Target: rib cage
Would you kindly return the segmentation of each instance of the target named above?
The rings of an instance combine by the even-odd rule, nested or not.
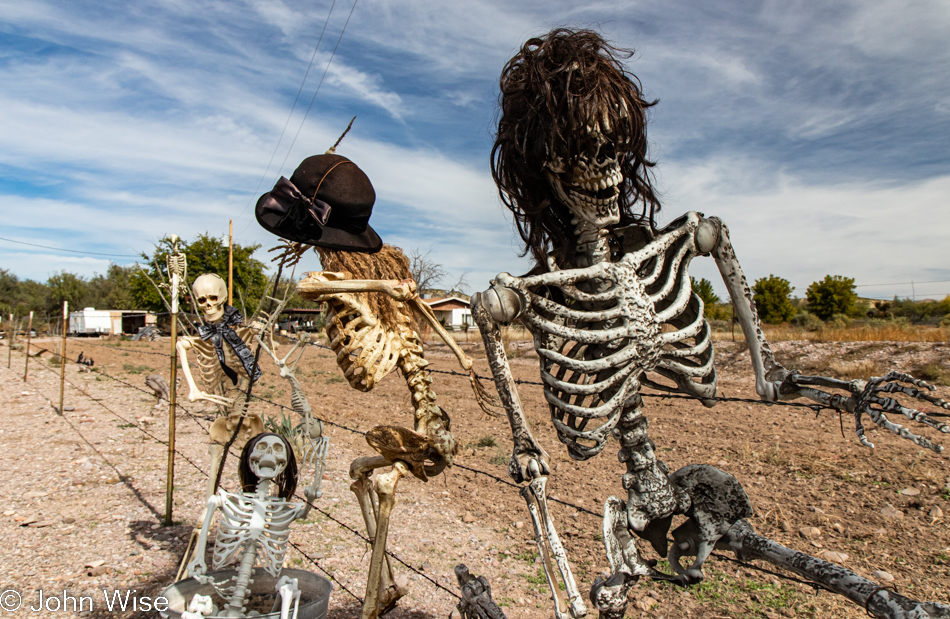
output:
[[[191,343],[199,372],[198,378],[209,392],[223,394],[232,385],[223,372],[212,342],[203,340],[195,336],[191,336]],[[223,347],[226,361],[231,368],[241,368],[241,363],[228,344],[224,342]],[[250,346],[254,334],[251,328],[244,326],[238,326],[235,330],[246,345]]]
[[[326,329],[330,347],[337,355],[337,361],[350,385],[359,391],[369,391],[397,365],[401,354],[415,344],[421,351],[421,343],[411,327],[408,311],[400,315],[400,323],[396,329],[389,328],[376,318],[358,294],[339,293],[328,296],[327,324]]]
[[[628,402],[636,397],[641,384],[665,391],[677,391],[708,398],[716,392],[710,327],[703,317],[703,303],[691,289],[687,266],[696,253],[694,234],[700,217],[692,212],[684,221],[676,222],[638,249],[626,253],[616,262],[603,262],[584,268],[561,270],[551,261],[551,272],[519,279],[502,273],[496,283],[521,291],[528,303],[520,317],[535,337],[535,347],[541,359],[541,378],[557,432],[574,459],[586,459],[600,452]]]
[[[288,503],[282,499],[271,498],[265,499],[251,499],[240,494],[226,493],[222,489],[219,493],[222,515],[213,555],[213,569],[219,569],[240,552],[248,543],[255,544],[260,552],[258,554],[264,569],[273,576],[278,576],[288,547],[289,528],[302,505],[298,503]]]

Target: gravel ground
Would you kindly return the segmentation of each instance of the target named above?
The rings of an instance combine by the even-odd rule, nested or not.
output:
[[[0,505],[0,607],[19,593],[23,607],[3,615],[28,617],[152,617],[144,606],[172,581],[201,507],[208,458],[206,432],[212,412],[185,400],[177,422],[174,526],[163,527],[167,454],[167,406],[155,409],[153,397],[104,375],[143,389],[147,373],[168,373],[167,340],[152,343],[70,340],[67,358],[94,357],[97,371],[83,373],[75,363],[67,365],[66,412],[57,416],[59,376],[47,353],[30,359],[29,380],[23,381],[24,356],[14,351],[12,369],[5,368],[6,347],[0,348],[0,404],[3,410]],[[946,458],[872,429],[873,451],[860,447],[848,422],[842,436],[836,416],[799,409],[727,402],[710,409],[683,400],[649,400],[647,409],[658,451],[673,470],[690,463],[711,463],[737,476],[749,493],[757,512],[751,521],[760,533],[811,555],[834,551],[846,566],[864,575],[886,571],[900,592],[949,604],[950,578],[950,465]],[[511,437],[504,420],[485,416],[474,403],[466,379],[437,373],[435,387],[463,449],[454,468],[425,484],[413,479],[401,481],[390,533],[389,550],[417,570],[394,566],[411,590],[389,618],[447,618],[457,602],[453,567],[461,561],[492,582],[494,594],[510,617],[551,617],[550,595],[540,575],[525,504],[504,474]],[[290,550],[285,565],[332,575],[336,582],[329,617],[358,617],[369,557],[368,545],[355,535],[363,522],[349,488],[348,467],[353,458],[372,453],[360,435],[338,426],[365,431],[380,423],[410,425],[408,393],[400,376],[389,376],[370,394],[356,393],[343,381],[330,353],[313,347],[298,370],[316,415],[337,424],[326,427],[331,443],[319,510],[293,527],[291,538],[303,551]],[[865,611],[837,597],[767,573],[715,558],[707,564],[707,583],[687,590],[644,580],[634,587],[628,617],[861,617]],[[572,462],[555,438],[538,385],[524,385],[521,396],[539,440],[552,456],[551,495],[581,509],[552,502],[552,511],[583,594],[606,567],[598,514],[607,495],[624,496],[619,480],[624,468],[612,457],[613,447],[588,462]],[[831,365],[840,373],[851,367],[909,369],[945,367],[950,347],[944,344],[849,344],[781,342],[774,349],[787,366],[811,370]],[[722,393],[736,397],[755,397],[747,353],[729,343],[719,343]],[[289,389],[265,362],[265,376],[255,394],[289,406]],[[537,358],[525,350],[511,361],[516,378],[537,382]],[[56,609],[64,593],[92,598],[93,612]],[[458,366],[437,346],[428,354],[434,368],[449,371]],[[109,609],[105,597],[133,590],[126,610]],[[264,415],[279,415],[280,409],[260,401],[251,407]],[[224,475],[225,487],[235,488],[233,457]],[[50,609],[33,613],[41,590]],[[59,350],[56,340],[39,341],[37,346]],[[476,370],[489,374],[483,359]]]

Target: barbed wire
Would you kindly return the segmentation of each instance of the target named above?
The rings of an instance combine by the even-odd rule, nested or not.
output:
[[[135,428],[157,443],[168,446],[168,441],[160,439],[138,425],[120,415],[103,404],[100,399],[93,396],[67,379],[65,381],[88,398],[119,419],[126,423],[127,427]],[[362,605],[363,599],[351,591],[340,581],[297,545],[290,541],[292,546],[310,562],[337,584],[343,590],[356,599]],[[100,370],[96,370],[96,376],[101,375],[139,391],[152,395],[147,391]],[[204,469],[176,448],[172,450],[198,471],[206,477],[210,475]],[[199,422],[197,416],[176,404],[176,408],[185,412],[209,435],[209,430]],[[311,507],[322,513],[339,524],[343,525],[327,513],[310,503]],[[56,375],[54,370],[43,365],[40,367]],[[295,497],[300,498],[309,503],[306,498],[295,493]],[[54,352],[42,347],[37,346],[41,351]],[[67,419],[67,423],[78,433],[82,436],[78,431]],[[112,466],[122,480],[123,474]],[[84,365],[77,362],[70,361],[79,365]],[[231,455],[237,455],[232,450]],[[53,401],[44,395],[48,400]]]
[[[841,415],[839,410],[816,403],[810,404],[794,402],[768,402],[756,399],[719,396],[704,398],[684,394],[664,393],[641,393],[640,396],[665,399],[711,400],[726,402],[734,402],[770,406],[776,405],[797,408],[806,408],[818,414],[823,410],[830,410]],[[712,553],[711,556],[753,570],[792,582],[812,587],[817,591],[826,588],[819,583],[794,577],[717,553]],[[459,595],[439,583],[398,556],[387,550],[386,554],[436,587],[447,592],[457,599],[461,599]],[[340,521],[324,510],[303,498],[313,509],[363,541],[372,544],[371,540],[348,525]],[[504,485],[520,489],[521,486],[486,471],[460,464],[454,463],[459,469],[489,478]],[[594,511],[558,498],[549,496],[547,500],[560,504],[599,519],[602,515]],[[365,436],[366,432],[313,415],[325,424],[345,430],[352,433]],[[251,398],[275,407],[293,412],[294,408],[251,394]],[[162,356],[170,358],[170,354],[121,348],[116,346],[98,345],[103,347],[126,352],[136,352]],[[451,370],[439,370],[427,368],[430,372],[469,378],[469,374]],[[544,386],[543,382],[518,379],[514,379],[517,384]],[[294,544],[291,545],[329,576],[331,575]],[[146,391],[116,378],[104,372],[99,373],[144,392]],[[317,348],[333,351],[330,347],[314,342],[308,343]],[[474,373],[477,378],[487,380],[491,379]],[[358,596],[347,590],[354,597],[362,602]],[[285,336],[294,341],[300,341],[296,338]],[[936,416],[948,416],[937,413]],[[343,585],[333,578],[344,589]]]

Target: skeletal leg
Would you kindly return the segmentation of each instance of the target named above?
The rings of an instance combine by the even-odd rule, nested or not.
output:
[[[555,614],[558,619],[566,619],[570,616],[577,618],[585,616],[587,611],[576,585],[566,554],[560,542],[546,503],[546,476],[536,477],[528,486],[522,488],[521,493],[527,503],[535,533],[535,538],[555,604]],[[569,600],[564,599],[565,593],[560,590],[551,560],[553,555]]]
[[[669,554],[669,562],[683,584],[694,584],[704,580],[702,566],[720,538],[740,519],[751,517],[753,512],[749,499],[741,485],[734,477],[709,465],[689,465],[670,475],[670,483],[689,497],[689,505],[685,512],[688,520],[672,532],[674,543]],[[695,562],[685,569],[678,561],[682,555],[696,556]]]
[[[608,558],[611,568],[611,574],[606,581],[598,575],[591,589],[590,599],[594,608],[599,611],[601,619],[622,619],[627,606],[627,595],[630,587],[642,576],[657,574],[650,567],[641,561],[635,542],[628,529],[628,520],[625,502],[616,497],[609,497],[605,502],[603,526],[603,536]]]
[[[372,482],[379,501],[379,510],[372,556],[362,614],[362,619],[375,619],[385,607],[381,608],[384,601],[379,595],[380,577],[386,555],[386,544],[391,513],[396,501],[395,493],[397,484],[401,478],[409,474],[408,466],[399,461],[395,461],[391,472],[376,475]]]
[[[301,594],[298,585],[297,579],[292,579],[285,575],[280,578],[276,584],[276,588],[280,599],[275,601],[274,609],[271,611],[277,610],[278,604],[280,609],[280,619],[296,619],[299,605],[299,601]],[[290,612],[291,603],[293,603],[293,613]]]
[[[459,563],[454,569],[462,594],[461,600],[457,606],[462,619],[508,619],[501,609],[495,602],[492,597],[490,584],[486,578],[482,576],[477,577],[469,573],[468,567]]]
[[[790,549],[757,534],[746,520],[738,520],[715,547],[734,551],[740,560],[763,560],[788,570],[817,583],[826,589],[844,596],[867,609],[869,615],[883,619],[950,619],[950,606],[932,602],[919,602],[898,594],[837,565]]]
[[[351,464],[350,475],[354,480],[350,487],[356,496],[365,524],[368,537],[373,540],[374,556],[377,536],[377,521],[379,517],[379,507],[377,494],[369,477],[373,470],[393,464],[380,456],[358,458]],[[378,595],[375,604],[380,614],[384,613],[394,606],[397,600],[407,593],[406,588],[396,584],[389,556],[383,553],[382,565],[378,575],[378,586],[374,588]],[[369,597],[370,585],[367,584],[367,598]],[[364,609],[369,607],[364,601]]]

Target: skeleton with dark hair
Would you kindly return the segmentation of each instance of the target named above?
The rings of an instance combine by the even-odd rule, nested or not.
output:
[[[279,577],[287,549],[291,523],[308,515],[319,491],[320,481],[317,477],[305,491],[306,503],[290,503],[297,485],[297,465],[291,445],[284,437],[271,433],[261,433],[249,440],[242,450],[239,466],[242,493],[230,493],[221,488],[209,499],[194,558],[187,567],[189,573],[200,582],[214,585],[216,591],[227,600],[223,616],[236,617],[246,616],[252,578],[257,562],[270,576]],[[207,567],[204,560],[208,537],[216,510],[221,511],[218,533],[213,553],[213,569],[220,569],[232,561],[239,561],[237,572],[229,581],[217,582],[207,575]],[[296,604],[300,595],[295,583],[285,577],[277,582],[282,610],[281,619],[291,616],[288,611],[291,600]],[[271,484],[276,485],[277,495],[270,495]],[[201,615],[191,616],[200,619]]]
[[[864,434],[863,417],[923,447],[938,451],[942,448],[886,418],[893,412],[947,434],[950,428],[895,400],[892,393],[950,408],[949,404],[930,395],[931,385],[897,372],[868,380],[845,381],[789,371],[776,362],[760,325],[749,287],[735,256],[725,224],[692,211],[658,230],[653,219],[660,206],[650,181],[645,112],[654,104],[643,97],[638,79],[626,71],[621,61],[632,53],[609,45],[595,31],[558,29],[528,41],[503,69],[497,138],[492,153],[492,172],[535,266],[525,277],[498,274],[489,290],[472,297],[472,312],[484,339],[496,386],[509,418],[515,445],[508,473],[522,484],[559,618],[587,614],[546,504],[547,454],[529,432],[498,327],[519,320],[532,332],[552,421],[571,458],[584,461],[602,452],[611,436],[619,441],[626,499],[607,498],[602,532],[613,574],[595,581],[589,597],[602,617],[622,617],[629,587],[643,575],[692,584],[703,579],[702,565],[716,544],[734,551],[742,558],[767,560],[802,575],[865,606],[875,617],[950,617],[947,606],[912,601],[836,565],[792,551],[757,535],[745,520],[753,511],[744,490],[733,476],[706,465],[687,466],[673,474],[656,456],[640,394],[641,386],[698,397],[708,406],[715,405],[716,381],[711,333],[700,297],[692,291],[687,269],[693,257],[713,255],[722,275],[748,343],[759,396],[767,402],[804,397],[854,416],[860,443],[871,446]],[[633,535],[646,539],[660,556],[669,557],[675,576],[664,575],[640,555]],[[671,533],[675,543],[669,548],[667,534],[677,513],[687,520]],[[687,568],[680,564],[681,556],[697,557]]]

